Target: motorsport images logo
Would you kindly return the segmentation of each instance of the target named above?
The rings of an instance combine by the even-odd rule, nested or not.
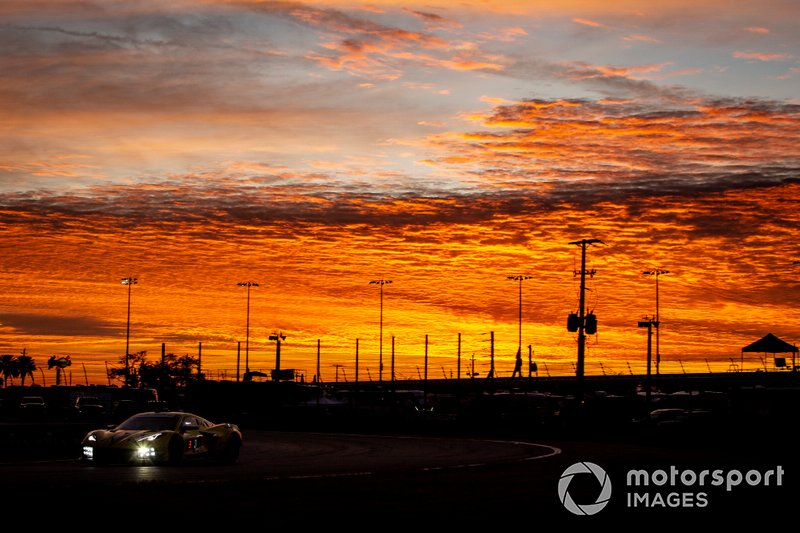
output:
[[[577,515],[593,515],[601,511],[608,503],[610,499],[612,490],[611,481],[604,469],[592,462],[580,462],[570,466],[563,472],[558,484],[558,494],[561,502],[567,510]],[[577,474],[593,474],[601,487],[600,493],[594,503],[586,504],[577,504],[573,499],[569,492],[569,486],[573,479]]]
[[[673,465],[667,468],[650,471],[643,469],[632,469],[627,472],[625,487],[627,491],[625,498],[627,508],[705,508],[709,506],[713,491],[728,493],[743,485],[753,487],[782,487],[785,469],[780,465],[765,471],[754,469],[744,472],[737,469],[705,469],[698,471],[691,469],[679,469]],[[610,501],[612,492],[612,484],[606,471],[595,463],[585,461],[573,464],[564,470],[558,482],[558,497],[565,509],[576,515],[595,515],[604,509]],[[569,491],[573,479],[579,475],[593,475],[600,488],[595,501],[591,503],[577,503]],[[583,500],[586,496],[585,491],[578,500]]]

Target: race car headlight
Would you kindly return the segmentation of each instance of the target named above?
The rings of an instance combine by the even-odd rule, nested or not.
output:
[[[142,446],[137,449],[137,455],[139,459],[143,459],[148,458],[155,457],[156,453],[154,447]]]
[[[94,434],[92,434],[88,436],[87,440],[90,442],[94,442],[98,439],[97,438]]]
[[[154,433],[137,439],[137,442],[141,443],[144,442],[151,442],[158,438],[163,433],[157,432],[159,433]]]
[[[89,446],[84,446],[83,449],[83,456],[87,459],[93,459],[93,451],[94,451],[93,447]]]

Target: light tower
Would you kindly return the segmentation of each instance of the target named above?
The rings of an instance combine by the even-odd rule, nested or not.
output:
[[[529,279],[532,279],[533,276],[527,275],[513,275],[511,276],[507,276],[507,279],[514,280],[519,282],[519,306],[518,318],[519,322],[518,331],[518,351],[516,357],[515,368],[512,377],[515,377],[518,372],[521,378],[521,369],[522,361],[521,357],[522,337],[522,282]]]
[[[670,272],[664,269],[652,269],[654,270],[644,271],[642,273],[649,276],[655,276],[656,296],[656,304],[655,315],[653,323],[655,327],[656,331],[656,375],[659,375],[660,363],[660,358],[659,327],[660,323],[659,312],[659,279],[660,275],[667,274]]]
[[[245,373],[249,374],[250,371],[249,366],[249,333],[250,311],[250,291],[251,287],[257,287],[260,285],[258,283],[251,281],[237,283],[237,286],[247,287],[247,300],[246,323],[246,350]]]
[[[393,283],[391,280],[379,279],[370,281],[369,284],[375,284],[380,286],[380,305],[379,348],[379,382],[382,382],[383,363],[382,352],[382,343],[383,335],[382,331],[383,327],[383,289],[384,285]]]
[[[281,373],[281,364],[280,360],[281,352],[280,353],[281,346],[281,342],[286,339],[286,335],[281,332],[276,332],[269,336],[269,340],[276,342],[276,360],[273,380],[280,379]]]
[[[130,383],[129,350],[130,330],[131,293],[132,286],[138,283],[138,278],[130,276],[121,279],[121,285],[127,285],[128,289],[127,304],[127,316],[126,337],[125,360],[125,385],[129,387]]]

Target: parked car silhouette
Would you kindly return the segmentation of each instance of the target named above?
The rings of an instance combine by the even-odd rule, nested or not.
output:
[[[21,415],[26,418],[32,418],[44,416],[48,410],[44,398],[41,396],[23,396],[19,403],[19,410]]]
[[[75,409],[76,413],[79,418],[96,420],[104,417],[106,413],[106,409],[100,398],[93,396],[79,396],[75,402]]]

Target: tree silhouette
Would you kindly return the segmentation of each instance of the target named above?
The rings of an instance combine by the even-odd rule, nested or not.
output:
[[[9,382],[15,377],[19,376],[19,364],[16,356],[8,354],[0,355],[0,372],[3,377],[3,386],[7,387]]]
[[[34,359],[30,356],[24,354],[17,357],[17,364],[22,386],[24,386],[25,382],[26,376],[30,376],[33,382],[33,374],[37,369]]]
[[[196,374],[200,364],[199,358],[188,355],[178,356],[171,353],[165,354],[162,361],[154,362],[147,361],[145,352],[129,355],[128,364],[130,375],[128,382],[134,387],[160,388],[185,386],[203,377]],[[110,378],[125,382],[125,360],[123,356],[120,360],[120,366],[110,368],[108,372]]]
[[[170,376],[174,379],[176,386],[184,386],[197,379],[198,379],[196,368],[197,370],[199,367],[199,359],[195,357],[185,354],[185,355],[176,359],[170,369]]]
[[[146,351],[142,351],[127,355],[127,367],[126,365],[126,356],[121,356],[119,360],[119,366],[108,369],[108,378],[117,380],[132,387],[136,387],[140,386],[140,372],[142,365],[146,365]]]
[[[58,357],[54,355],[49,358],[48,363],[48,368],[56,368],[56,385],[61,385],[61,377],[64,370],[67,366],[71,366],[72,363],[70,355]]]

